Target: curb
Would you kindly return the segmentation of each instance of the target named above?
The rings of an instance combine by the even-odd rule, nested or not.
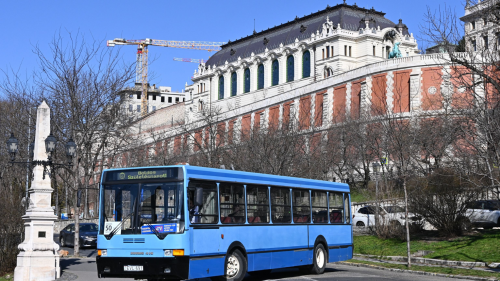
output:
[[[484,277],[464,276],[460,275],[456,275],[436,273],[426,272],[422,271],[406,270],[390,268],[379,266],[372,265],[362,264],[347,262],[336,262],[339,264],[343,264],[343,265],[359,267],[372,268],[382,270],[386,270],[390,271],[408,273],[418,275],[434,276],[443,277],[462,279],[470,280],[487,281],[499,281],[499,279],[496,279]]]
[[[492,263],[488,264],[484,262],[479,262],[457,261],[452,261],[436,259],[425,258],[415,257],[411,257],[411,261],[415,263],[426,264],[436,265],[451,266],[475,267],[481,267],[498,268],[500,267],[500,263]],[[354,254],[354,256],[364,257],[371,258],[378,258],[376,259],[384,258],[395,261],[407,262],[407,257],[401,256],[382,256],[372,255]]]

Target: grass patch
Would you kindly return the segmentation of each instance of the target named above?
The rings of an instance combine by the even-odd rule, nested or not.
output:
[[[464,269],[457,268],[439,267],[433,267],[416,265],[412,265],[410,270],[417,271],[422,271],[426,272],[435,273],[455,275],[469,276],[482,277],[491,277],[500,278],[500,273],[494,273],[480,270]],[[408,270],[408,266],[401,264],[395,264],[379,263],[375,262],[352,259],[347,262],[359,263],[363,264],[374,265],[389,268],[393,268],[397,269]]]
[[[2,276],[0,276],[0,281],[9,281],[13,280],[13,273],[8,273],[10,274],[6,274]],[[6,277],[9,276],[9,278]]]
[[[490,230],[481,234],[461,237],[451,240],[436,241],[418,240],[414,239],[411,243],[411,252],[414,253],[420,250],[435,251],[424,257],[428,258],[433,258],[447,260],[469,261],[490,263],[491,262],[500,262],[500,252],[498,249],[498,243],[500,240],[500,230]],[[396,239],[380,239],[374,236],[354,236],[354,252],[360,254],[366,254],[384,256],[406,256],[406,242]]]
[[[351,190],[351,202],[364,202],[372,200],[372,199],[367,192],[364,192],[356,190],[352,189],[354,190]]]

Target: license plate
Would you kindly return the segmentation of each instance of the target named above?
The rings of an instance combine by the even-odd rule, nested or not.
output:
[[[132,265],[125,265],[124,267],[124,271],[143,271],[143,266],[141,265],[142,266]]]

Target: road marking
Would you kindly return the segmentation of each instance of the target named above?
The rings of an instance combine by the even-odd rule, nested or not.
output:
[[[316,281],[318,280],[310,278],[308,277],[302,276],[299,278],[312,281]]]

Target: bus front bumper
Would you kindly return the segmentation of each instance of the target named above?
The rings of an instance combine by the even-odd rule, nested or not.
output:
[[[158,278],[169,279],[188,279],[189,271],[189,257],[160,258],[124,257],[101,257],[97,256],[96,261],[99,278],[114,277],[124,277],[140,279]],[[124,271],[125,266],[143,266],[143,271]]]

